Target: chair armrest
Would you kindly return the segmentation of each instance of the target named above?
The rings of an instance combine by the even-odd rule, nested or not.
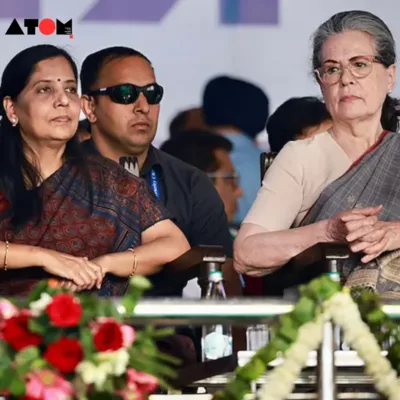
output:
[[[201,276],[203,268],[200,267],[205,263],[211,263],[224,264],[227,258],[223,246],[210,246],[201,245],[192,248],[178,258],[167,264],[165,266],[163,270],[167,273],[171,273],[180,277],[178,278],[187,281]]]

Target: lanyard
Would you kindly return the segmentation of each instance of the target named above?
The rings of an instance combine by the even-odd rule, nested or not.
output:
[[[157,176],[155,171],[152,169],[150,172],[150,179],[151,187],[154,193],[159,200],[161,196],[160,192],[160,188]]]

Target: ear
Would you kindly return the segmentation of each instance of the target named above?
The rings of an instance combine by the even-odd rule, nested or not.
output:
[[[96,107],[94,98],[87,95],[82,95],[81,98],[81,107],[86,117],[90,123],[94,123],[98,120],[97,119],[95,111]]]
[[[388,91],[389,93],[394,89],[396,77],[396,65],[394,64],[387,68],[388,76]]]
[[[16,111],[15,102],[8,96],[6,96],[3,100],[3,107],[6,113],[7,117],[11,123],[11,124],[15,124],[18,123],[18,117],[16,113]]]

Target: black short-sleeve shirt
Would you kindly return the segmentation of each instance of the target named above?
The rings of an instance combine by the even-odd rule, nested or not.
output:
[[[173,221],[183,232],[192,247],[200,245],[219,245],[224,247],[227,257],[232,257],[233,251],[233,244],[223,203],[209,178],[200,170],[156,148],[151,146],[146,160],[140,173],[140,177],[143,178],[171,215]],[[161,272],[150,277],[153,283],[153,289],[146,295],[159,296],[180,296],[186,283],[178,280],[175,284],[166,276],[166,272]],[[93,141],[89,140],[83,143],[83,147],[90,152],[97,152]]]

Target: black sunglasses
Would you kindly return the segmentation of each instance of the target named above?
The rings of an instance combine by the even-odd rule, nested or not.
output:
[[[142,87],[131,84],[122,84],[90,91],[87,94],[91,96],[98,95],[108,95],[113,102],[120,104],[131,104],[135,102],[139,97],[142,92],[147,100],[148,104],[159,104],[163,97],[164,92],[163,87],[155,83],[153,83]]]

